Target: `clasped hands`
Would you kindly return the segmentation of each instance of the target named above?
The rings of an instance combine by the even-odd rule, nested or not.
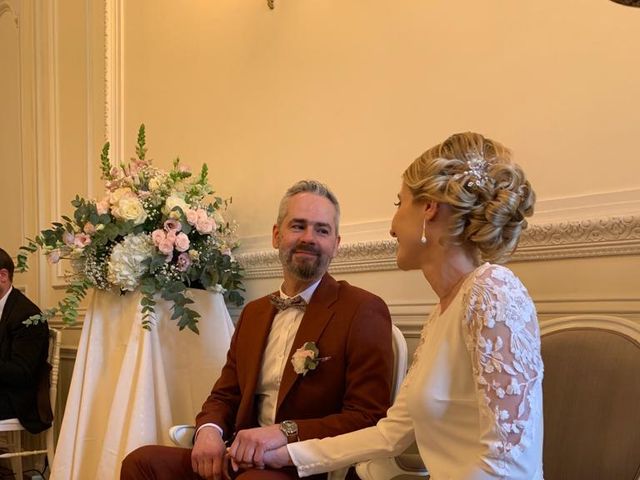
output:
[[[212,427],[204,428],[198,433],[191,455],[192,470],[207,480],[227,480],[233,478],[230,469],[234,472],[243,469],[255,468],[262,469],[266,467],[279,468],[293,464],[286,447],[287,438],[277,425],[242,430],[238,432],[231,446],[227,448],[218,430]]]

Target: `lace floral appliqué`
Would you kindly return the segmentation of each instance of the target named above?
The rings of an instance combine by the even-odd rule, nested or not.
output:
[[[479,394],[481,415],[488,417],[493,439],[489,444],[490,454],[503,466],[509,455],[516,459],[529,443],[532,430],[539,418],[540,400],[538,383],[542,381],[543,368],[540,352],[539,332],[535,308],[525,288],[509,269],[492,265],[479,271],[466,295],[466,315],[465,342],[472,357],[473,371]]]

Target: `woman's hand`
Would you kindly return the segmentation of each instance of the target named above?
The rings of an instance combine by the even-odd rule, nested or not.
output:
[[[289,452],[286,446],[283,446],[276,449],[264,452],[263,460],[266,466],[271,468],[278,469],[287,466],[293,466],[294,464],[289,454]]]

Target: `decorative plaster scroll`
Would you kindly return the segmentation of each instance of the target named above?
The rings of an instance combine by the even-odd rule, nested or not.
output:
[[[11,5],[7,0],[0,0],[0,17],[2,17],[4,13],[11,15],[13,18],[16,25],[16,28],[19,28],[19,19]]]
[[[640,254],[640,215],[535,225],[524,231],[517,252],[512,256],[512,261],[524,261],[607,256],[634,255]],[[395,258],[396,242],[392,240],[379,240],[346,244],[341,247],[331,266],[331,272],[339,273],[393,270],[397,268]],[[246,270],[246,278],[274,278],[282,275],[280,262],[276,251],[271,250],[237,255]]]

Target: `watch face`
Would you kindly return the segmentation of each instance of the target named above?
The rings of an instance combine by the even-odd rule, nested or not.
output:
[[[294,421],[288,420],[284,420],[286,421],[281,422],[281,428],[283,432],[287,435],[296,435],[298,431],[298,429],[297,425]]]

